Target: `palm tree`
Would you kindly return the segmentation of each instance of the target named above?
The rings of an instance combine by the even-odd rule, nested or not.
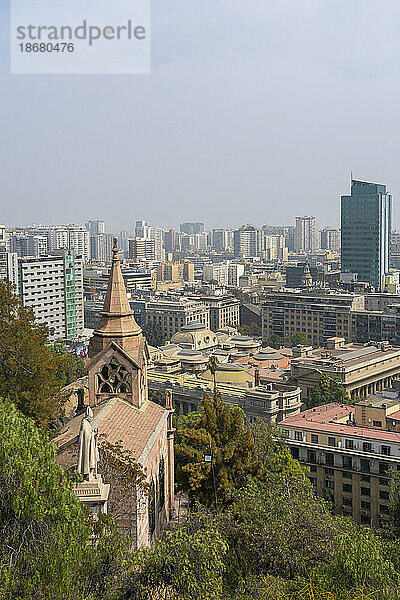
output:
[[[209,360],[207,366],[213,376],[214,382],[214,394],[216,390],[216,372],[218,369],[219,362],[216,356],[213,355],[209,357]]]

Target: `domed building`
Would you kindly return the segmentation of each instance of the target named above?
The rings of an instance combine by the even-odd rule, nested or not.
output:
[[[183,348],[195,350],[199,351],[216,347],[218,344],[218,340],[216,335],[202,323],[194,322],[184,326],[171,339],[171,344],[176,344]]]
[[[241,366],[236,364],[220,363],[217,368],[216,375],[216,384],[233,384],[242,387],[252,387],[254,382],[254,376],[249,373]],[[207,381],[213,381],[214,377],[208,368],[199,377],[199,379],[203,379]]]

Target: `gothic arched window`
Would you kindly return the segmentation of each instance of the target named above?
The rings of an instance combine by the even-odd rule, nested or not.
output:
[[[99,393],[108,393],[110,394],[127,393],[131,392],[131,375],[124,366],[120,365],[116,359],[112,358],[108,364],[103,366],[101,370],[97,375],[98,381],[98,389]]]

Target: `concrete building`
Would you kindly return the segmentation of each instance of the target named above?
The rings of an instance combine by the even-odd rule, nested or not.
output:
[[[85,226],[91,236],[92,236],[105,233],[105,222],[101,220],[95,220],[93,221],[89,221],[85,223]]]
[[[213,249],[218,252],[225,252],[228,248],[228,231],[225,229],[219,228],[221,229],[213,229],[211,235],[211,244]]]
[[[247,422],[250,423],[261,417],[271,423],[278,423],[288,416],[299,413],[301,404],[300,395],[300,389],[295,385],[276,382],[267,382],[261,385],[239,365],[225,364],[220,364],[217,372],[218,384],[218,390],[222,395],[224,401],[239,406],[244,410]],[[187,414],[198,409],[203,398],[204,392],[213,393],[213,377],[207,377],[207,371],[200,376],[189,373],[163,373],[159,370],[151,369],[148,374],[149,382],[149,388],[154,390],[165,391],[168,387],[172,389],[174,408],[182,414]]]
[[[187,222],[189,223],[184,223],[180,224],[180,231],[181,233],[185,233],[188,235],[192,235],[204,232],[204,224],[200,222]]]
[[[194,263],[187,261],[182,262],[174,262],[162,263],[157,266],[157,281],[168,281],[175,282],[194,281]]]
[[[202,302],[183,297],[173,298],[163,297],[159,298],[155,297],[146,304],[146,321],[148,325],[152,325],[160,330],[164,338],[169,340],[185,326],[195,322],[200,323],[210,329],[210,312],[207,306]]]
[[[314,349],[310,347],[300,346],[293,348],[293,357],[291,363],[291,377],[301,389],[304,397],[308,396],[312,387],[318,384],[322,374],[339,381],[345,388],[351,398],[364,397],[381,391],[391,385],[393,379],[400,375],[400,347],[392,347],[384,343],[376,343],[360,344],[346,343],[343,338],[335,337],[327,340],[326,347]]]
[[[4,225],[0,225],[0,279],[8,279],[17,289],[18,283],[18,271],[17,254],[14,252],[8,252],[8,242],[6,233],[6,229]]]
[[[391,232],[390,255],[390,268],[400,269],[400,232],[395,231]]]
[[[135,228],[135,238],[138,238],[142,240],[153,240],[154,244],[154,260],[161,261],[165,259],[164,242],[163,240],[164,234],[163,230],[161,228],[155,227],[148,225],[145,221],[139,220],[141,221],[136,221]]]
[[[209,309],[210,327],[214,332],[229,326],[234,327],[238,327],[240,323],[239,311],[240,301],[235,298],[235,297],[227,295],[212,296],[206,295],[199,296],[195,296],[198,300]]]
[[[329,228],[328,227],[321,230],[321,241],[320,245],[321,249],[333,251],[340,254],[341,242],[341,233],[339,229]]]
[[[256,257],[258,254],[257,231],[255,227],[251,225],[243,225],[238,229],[234,231],[234,254],[235,258],[248,257]]]
[[[100,322],[89,343],[88,382],[88,404],[93,412],[94,422],[101,440],[103,435],[110,444],[118,444],[136,460],[143,469],[149,489],[148,494],[139,488],[129,491],[120,488],[120,474],[110,465],[106,472],[109,480],[104,482],[110,486],[109,512],[131,537],[135,548],[150,546],[168,524],[174,507],[174,430],[172,426],[172,402],[170,393],[166,393],[166,408],[148,400],[148,372],[149,350],[141,329],[135,321],[128,300],[118,259],[118,250],[115,242],[109,283]],[[58,447],[57,460],[64,469],[73,469],[77,463],[76,445],[82,421],[78,406],[78,414],[69,421],[56,440]]]
[[[316,224],[316,218],[313,216],[295,217],[296,226],[295,224],[295,252],[314,252],[317,248],[318,244]]]
[[[357,273],[359,281],[365,281],[374,286],[377,291],[382,291],[382,277],[389,273],[390,255],[390,247],[392,200],[391,195],[387,193],[386,185],[358,181],[352,180],[351,195],[345,195],[341,197],[341,252],[342,272]]]
[[[139,238],[138,237],[129,241],[129,258],[136,261],[151,262],[156,259],[155,242],[153,239]]]
[[[228,285],[229,279],[229,265],[226,263],[215,263],[204,265],[203,272],[203,282],[212,282],[214,281],[221,285],[225,286]]]
[[[317,494],[331,499],[337,513],[353,517],[356,522],[374,527],[389,526],[390,487],[392,474],[400,468],[400,419],[400,399],[396,390],[393,398],[386,398],[384,394],[372,397],[354,406],[344,405],[334,403],[311,409],[283,420],[280,425],[287,437],[287,443],[292,453],[293,457],[310,468],[308,475]]]
[[[327,339],[334,336],[344,337],[348,341],[355,340],[356,331],[353,322],[355,310],[364,310],[364,299],[363,295],[308,292],[301,292],[297,289],[290,292],[284,292],[270,293],[261,305],[262,315],[262,340],[267,343],[273,334],[278,336],[284,345],[290,344],[291,335],[298,331],[304,333],[313,346],[323,346]]]
[[[83,293],[83,260],[81,255],[75,255],[73,251],[61,250],[54,254],[43,257],[28,257],[18,259],[18,285],[21,304],[32,309],[38,322],[45,323],[50,329],[50,342],[59,339],[75,339],[83,336],[84,324]]]

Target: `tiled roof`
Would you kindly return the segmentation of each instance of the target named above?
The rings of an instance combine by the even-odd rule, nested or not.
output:
[[[112,398],[93,408],[94,418],[91,426],[99,428],[99,435],[107,435],[107,441],[115,443],[121,441],[125,450],[131,451],[134,458],[139,459],[146,450],[150,448],[155,440],[151,438],[167,419],[168,411],[158,404],[148,401],[142,405],[140,409],[119,398]],[[66,446],[75,441],[79,433],[81,422],[84,416],[80,415],[71,420],[55,440],[58,445],[60,451]]]
[[[291,416],[279,423],[280,427],[292,426],[297,428],[336,434],[338,435],[342,434],[351,437],[357,437],[367,439],[372,439],[400,444],[400,433],[372,428],[349,425],[340,422],[339,420],[345,418],[351,411],[351,406],[334,403],[322,406],[302,412],[296,415]],[[390,414],[389,419],[393,417]],[[333,420],[335,416],[337,419]]]

